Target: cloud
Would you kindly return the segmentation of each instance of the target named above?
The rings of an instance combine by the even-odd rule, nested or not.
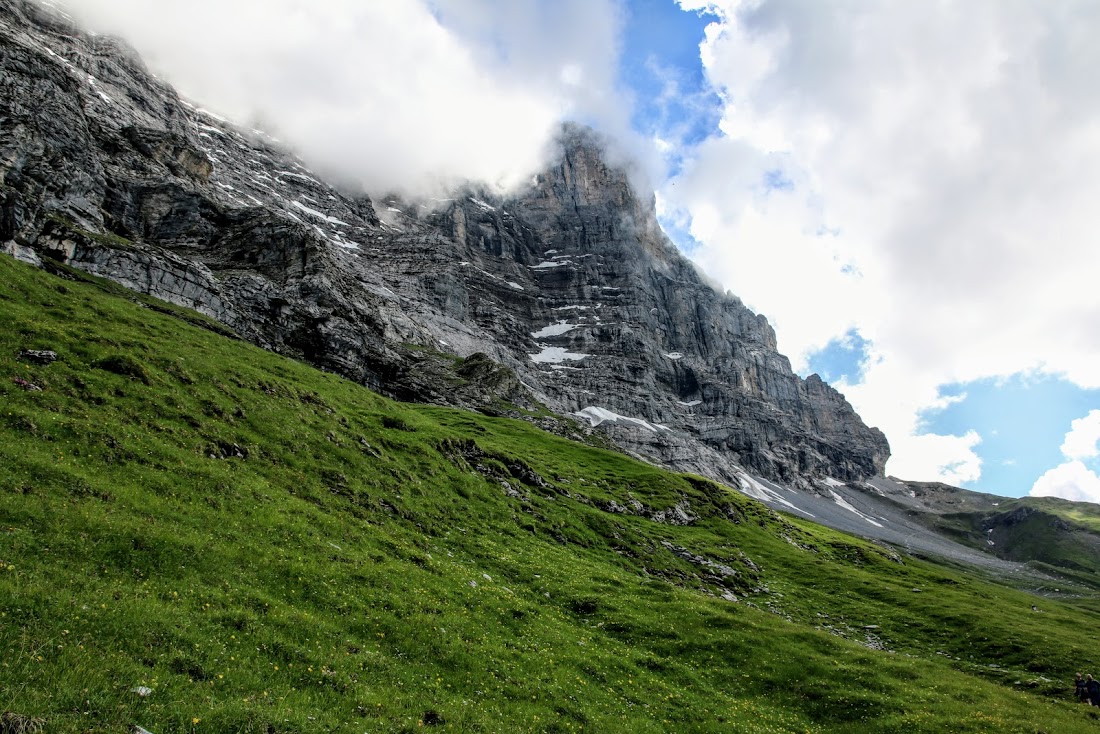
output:
[[[425,191],[459,180],[476,179],[507,188],[523,180],[540,165],[544,147],[562,117],[581,116],[600,122],[612,133],[629,117],[629,104],[614,89],[621,21],[616,0],[494,3],[489,0],[373,2],[337,0],[309,4],[288,0],[68,0],[67,7],[85,26],[125,37],[155,70],[191,98],[233,120],[262,123],[319,169],[377,192],[392,190]]]
[[[1100,456],[1100,410],[1092,410],[1087,416],[1072,421],[1070,429],[1060,449],[1068,461],[1044,473],[1035,483],[1030,492],[1030,496],[1053,496],[1076,501],[1100,502],[1100,476],[1083,462]]]
[[[975,481],[981,476],[982,460],[976,450],[983,440],[979,433],[972,430],[961,436],[931,434],[926,431],[921,417],[929,411],[943,410],[952,404],[965,399],[965,395],[943,395],[936,385],[899,360],[888,359],[872,347],[865,362],[861,381],[857,385],[841,379],[836,386],[854,405],[875,405],[880,407],[881,421],[877,424],[889,438],[893,455],[886,470],[889,474],[903,478],[935,480],[958,486]]]
[[[1100,410],[1092,410],[1086,417],[1072,421],[1070,432],[1066,434],[1065,440],[1060,448],[1067,458],[1079,460],[1100,457]]]
[[[662,203],[700,244],[692,257],[775,324],[781,349],[803,370],[811,354],[855,328],[874,345],[862,382],[842,388],[867,422],[884,428],[895,450],[888,471],[913,478],[944,479],[973,474],[975,441],[961,435],[929,451],[933,439],[920,437],[919,415],[938,398],[938,386],[1027,372],[1060,375],[1082,387],[1100,387],[1100,304],[1094,296],[1100,256],[1093,237],[1100,225],[1100,105],[1092,80],[1100,62],[1100,47],[1091,41],[1100,25],[1100,4],[1029,1],[1008,4],[995,0],[962,0],[934,4],[709,0],[679,0],[685,9],[706,8],[718,15],[701,47],[701,61],[726,104],[719,131],[699,147],[680,175],[662,190]],[[794,185],[790,190],[770,190],[760,184],[775,169]]]
[[[1079,461],[1070,461],[1046,472],[1036,481],[1030,492],[1030,496],[1041,496],[1058,497],[1074,501],[1100,503],[1100,477]]]
[[[962,436],[948,436],[932,434],[904,435],[894,448],[899,458],[891,464],[891,471],[905,477],[919,476],[930,467],[934,469],[936,480],[955,486],[961,486],[978,479],[981,475],[982,460],[974,450],[981,442],[981,437],[973,430]]]

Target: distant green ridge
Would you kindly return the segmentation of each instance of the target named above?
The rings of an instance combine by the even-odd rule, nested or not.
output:
[[[386,400],[351,382],[247,345],[201,317],[76,273],[59,278],[3,257],[0,266],[0,683],[0,731],[119,732],[137,724],[152,732],[479,732],[1100,732],[1095,714],[1069,700],[1073,672],[1100,672],[1095,600],[1048,602],[963,571],[899,556],[886,548],[775,512],[701,478],[668,473],[617,454],[554,437],[523,422]],[[22,350],[54,350],[59,360],[44,366],[19,356]]]
[[[1087,502],[1074,502],[1054,497],[1033,497],[1009,498],[964,490],[937,483],[906,482],[926,504],[930,511],[915,515],[924,525],[959,542],[1009,560],[1027,563],[1034,568],[1048,570],[1057,577],[1072,579],[1075,584],[1083,584],[1095,590],[1100,588],[1100,505]]]

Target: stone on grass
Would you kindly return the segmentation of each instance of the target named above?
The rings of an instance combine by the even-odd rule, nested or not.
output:
[[[58,359],[57,353],[51,350],[20,350],[18,359],[42,365],[48,365]]]

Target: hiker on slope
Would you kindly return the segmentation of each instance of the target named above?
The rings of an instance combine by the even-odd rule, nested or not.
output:
[[[1086,674],[1086,687],[1089,703],[1094,706],[1100,706],[1100,681],[1095,680],[1091,674]]]

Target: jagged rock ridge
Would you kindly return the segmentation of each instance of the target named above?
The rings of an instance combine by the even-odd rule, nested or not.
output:
[[[608,165],[597,135],[575,125],[562,128],[559,159],[522,191],[505,198],[471,187],[443,203],[387,201],[376,207],[367,196],[333,188],[259,131],[242,131],[179,98],[118,42],[81,33],[30,1],[0,0],[0,247],[29,261],[47,256],[214,317],[263,347],[298,356],[398,397],[477,407],[538,406],[605,430],[623,449],[681,470],[695,471],[738,487],[749,473],[801,487],[825,476],[852,482],[881,473],[889,452],[884,435],[865,426],[842,396],[814,376],[802,381],[776,349],[774,333],[764,318],[707,285],[660,231],[651,198],[638,197],[624,171]],[[467,358],[456,375],[445,352]]]

